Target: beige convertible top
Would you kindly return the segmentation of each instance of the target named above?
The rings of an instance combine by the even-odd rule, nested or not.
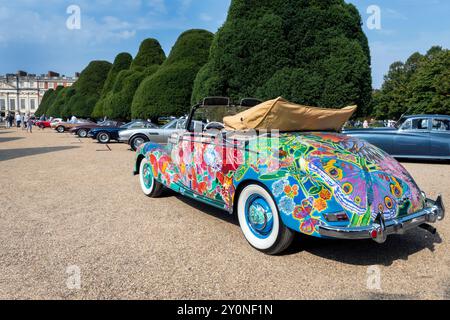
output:
[[[227,130],[236,130],[240,131],[255,130],[278,130],[283,132],[296,131],[340,131],[345,123],[349,120],[358,107],[352,106],[341,109],[329,109],[304,106],[292,103],[280,97],[276,99],[267,101],[234,116],[229,116],[224,118],[224,123]]]

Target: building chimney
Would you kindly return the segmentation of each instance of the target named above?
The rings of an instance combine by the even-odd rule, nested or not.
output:
[[[48,77],[59,77],[60,75],[59,73],[51,71],[48,71]]]

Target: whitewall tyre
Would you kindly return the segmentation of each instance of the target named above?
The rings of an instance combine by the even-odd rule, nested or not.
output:
[[[159,197],[162,193],[163,189],[163,185],[154,178],[150,162],[145,157],[141,162],[140,167],[139,176],[141,188],[144,194],[149,197],[155,198]]]
[[[271,255],[275,255],[280,253],[287,249],[292,242],[294,236],[294,232],[286,227],[281,220],[278,209],[272,197],[265,188],[257,184],[250,184],[243,189],[238,198],[237,210],[238,220],[244,236],[251,246],[258,250]]]

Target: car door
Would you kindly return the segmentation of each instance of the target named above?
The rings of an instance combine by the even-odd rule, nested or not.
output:
[[[432,121],[432,127],[430,137],[430,156],[434,158],[450,158],[450,118],[434,118]]]
[[[430,139],[431,123],[429,118],[421,117],[413,118],[406,120],[394,138],[394,153],[396,156],[415,157],[428,157],[430,154]]]

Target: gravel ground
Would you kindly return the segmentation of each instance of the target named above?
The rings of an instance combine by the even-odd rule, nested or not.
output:
[[[371,241],[327,241],[299,236],[286,255],[275,257],[266,256],[252,249],[245,241],[235,219],[222,212],[167,192],[162,199],[148,199],[141,193],[137,178],[131,174],[134,155],[124,144],[110,144],[112,151],[90,140],[81,141],[67,134],[57,134],[51,130],[37,131],[31,135],[21,131],[0,129],[0,298],[9,299],[359,299],[450,299],[449,247],[450,218],[438,225],[438,234],[434,236],[422,230],[415,230],[404,236],[394,236],[381,246]],[[450,164],[403,163],[430,196],[445,195],[446,207],[450,209]],[[72,266],[77,266],[81,273],[81,289],[68,289],[67,282],[74,276]],[[367,286],[372,271],[380,270],[381,291]]]

